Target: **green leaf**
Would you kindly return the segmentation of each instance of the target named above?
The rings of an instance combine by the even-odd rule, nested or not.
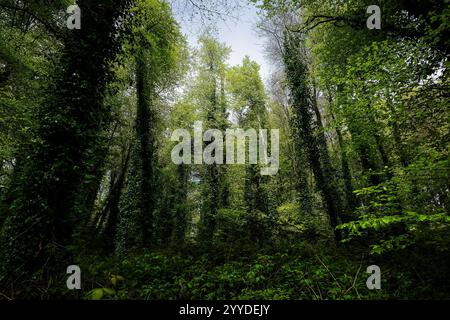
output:
[[[104,295],[104,291],[103,288],[96,288],[98,289],[94,289],[89,292],[86,297],[89,300],[100,300],[102,299]]]

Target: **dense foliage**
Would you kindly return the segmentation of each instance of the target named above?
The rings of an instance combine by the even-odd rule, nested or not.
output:
[[[374,4],[367,0],[335,1],[298,0],[248,1],[259,9],[258,33],[266,40],[266,54],[276,68],[265,85],[258,64],[247,56],[240,65],[229,66],[230,48],[216,38],[214,28],[206,27],[194,49],[189,47],[173,12],[173,3],[162,0],[77,0],[82,13],[82,29],[66,29],[66,9],[73,1],[0,0],[0,299],[250,299],[450,299],[450,162],[449,0],[380,1],[382,28],[367,29],[367,7]],[[218,143],[226,147],[225,131],[233,129],[279,129],[280,137],[279,171],[273,176],[262,175],[262,163],[224,164],[229,154],[219,154]],[[170,138],[176,129],[186,129],[191,135],[182,137],[191,152],[198,148],[209,151],[216,162],[201,165],[183,150],[182,155],[192,161],[176,165],[171,159],[180,141]],[[233,10],[235,5],[179,0],[187,12],[200,15],[202,22]],[[82,289],[71,291],[66,288],[66,267],[77,264],[82,269]],[[366,267],[378,264],[382,271],[382,290],[368,290]],[[194,139],[200,120],[204,129],[224,132],[199,142]]]

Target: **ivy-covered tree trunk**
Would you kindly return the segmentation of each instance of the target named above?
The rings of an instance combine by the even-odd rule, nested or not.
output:
[[[105,168],[104,164],[106,160],[109,149],[109,145],[99,145],[97,150],[92,153],[96,156],[91,160],[98,165],[91,166],[92,171],[86,172],[79,193],[78,193],[75,205],[78,209],[77,220],[73,222],[76,223],[76,227],[74,231],[74,236],[82,241],[88,241],[95,236],[95,220],[99,220],[92,214],[95,212],[94,208],[105,172]]]
[[[154,120],[152,113],[152,98],[153,92],[151,79],[149,79],[149,72],[144,55],[138,60],[137,67],[137,81],[136,85],[138,101],[137,117],[136,128],[137,138],[140,145],[139,154],[141,161],[140,165],[141,175],[139,200],[140,204],[141,218],[143,241],[145,245],[151,244],[153,239],[153,227],[154,191],[152,187],[153,173],[154,147],[154,138],[152,134],[152,124]]]
[[[212,240],[216,226],[216,218],[221,201],[219,168],[217,164],[211,164],[206,166],[203,177],[202,193],[203,195],[203,202],[201,210],[201,216],[202,224],[200,230],[200,239],[203,241],[208,242]],[[211,60],[210,69],[211,84],[210,91],[210,103],[209,108],[207,111],[207,122],[208,128],[217,128],[217,122],[216,115],[220,106],[218,104],[216,75],[214,73],[215,67]],[[205,148],[213,142],[206,142],[204,146]]]
[[[175,204],[175,212],[174,223],[173,238],[174,244],[179,245],[183,244],[185,240],[186,233],[187,227],[187,217],[188,213],[187,200],[188,195],[189,173],[189,166],[185,165],[180,165],[177,169],[177,187],[176,194],[177,200]]]
[[[340,205],[339,195],[335,186],[331,165],[324,157],[323,142],[321,147],[317,137],[318,125],[313,116],[314,111],[311,90],[309,86],[307,66],[302,48],[302,41],[298,36],[290,34],[286,31],[284,42],[284,60],[288,83],[290,88],[292,100],[294,117],[293,121],[300,133],[301,139],[307,154],[308,160],[316,181],[317,186],[321,193],[323,201],[327,211],[331,227],[334,231],[336,241],[339,241],[341,237],[340,233],[335,229],[339,223]]]
[[[117,246],[118,252],[123,252],[128,249],[139,248],[153,244],[154,221],[153,217],[154,205],[153,170],[154,172],[154,140],[152,126],[154,119],[152,108],[153,93],[153,84],[149,68],[149,63],[148,54],[141,48],[136,60],[136,80],[137,108],[135,134],[136,142],[132,154],[131,167],[128,175],[127,190],[122,201],[117,242]]]
[[[312,189],[308,180],[308,177],[310,173],[310,169],[308,159],[301,141],[301,136],[298,128],[296,128],[295,122],[292,117],[288,120],[291,127],[292,145],[292,151],[294,155],[292,163],[293,163],[293,168],[295,175],[295,188],[300,204],[301,214],[312,214],[313,204]]]
[[[260,167],[257,165],[246,165],[246,173],[244,193],[244,197],[247,210],[247,224],[246,228],[248,236],[251,241],[258,242],[264,240],[265,236],[265,231],[261,224],[260,217],[258,215],[267,213],[269,212],[267,195],[263,187],[263,178],[260,173]]]
[[[116,238],[120,209],[120,201],[125,183],[127,173],[128,173],[129,164],[131,156],[131,151],[132,145],[130,145],[125,152],[124,158],[120,168],[112,172],[110,179],[111,180],[109,193],[106,204],[101,215],[102,222],[97,222],[96,225],[99,231],[101,241],[105,243],[105,248],[108,251],[113,251]]]
[[[259,129],[264,129],[268,128],[267,99],[263,83],[260,76],[260,70],[258,65],[248,57],[244,57],[242,66],[233,67],[229,72],[229,84],[233,102],[237,117],[239,127],[245,130],[254,130],[256,135],[255,138],[260,142]],[[261,155],[266,151],[272,150],[269,141],[263,143],[259,143],[259,150],[253,150],[259,153],[260,164],[248,163],[245,165],[244,200],[247,218],[245,229],[248,237],[252,242],[267,240],[269,225],[265,224],[264,217],[270,216],[274,222],[276,214],[275,202],[271,192],[268,188],[268,183],[271,178],[262,175],[261,170],[264,165]],[[246,150],[251,151],[251,141],[246,142]],[[271,155],[266,154],[267,158]]]
[[[102,103],[106,85],[111,78],[110,62],[114,60],[120,47],[117,39],[118,21],[131,1],[121,0],[117,1],[109,0],[79,0],[78,4],[83,14],[81,30],[64,30],[62,55],[59,62],[46,102],[40,106],[36,116],[38,123],[35,137],[22,152],[27,155],[18,163],[9,192],[10,203],[6,221],[0,235],[0,279],[13,282],[20,286],[20,282],[48,264],[49,260],[57,259],[55,252],[61,251],[63,255],[67,252],[66,247],[70,242],[77,218],[78,210],[75,205],[77,197],[87,172],[93,172],[93,166],[97,165],[93,152],[102,141],[101,133],[109,118],[109,109]],[[65,258],[54,265],[62,274],[71,261]]]
[[[337,127],[335,130],[338,138],[338,144],[340,152],[341,159],[341,163],[342,175],[344,182],[344,188],[346,199],[346,208],[348,212],[342,215],[343,222],[347,222],[351,220],[351,214],[355,210],[357,205],[352,182],[352,178],[348,154],[342,133],[341,128]],[[337,121],[335,115],[332,113],[333,121]],[[331,97],[329,97],[330,102],[331,104]]]
[[[223,54],[219,44],[213,39],[206,38],[204,43],[205,57],[203,62],[205,66],[205,75],[208,80],[205,84],[206,108],[206,118],[205,125],[210,129],[226,130],[227,124],[227,116],[224,83]],[[226,179],[224,166],[214,163],[213,164],[205,165],[202,177],[202,191],[203,201],[201,209],[201,225],[199,231],[199,238],[206,243],[210,243],[213,238],[216,227],[216,217],[219,209],[225,206],[228,201],[228,185]],[[204,149],[214,142],[213,141],[204,142]],[[215,157],[215,151],[213,151],[212,157]]]
[[[224,74],[220,74],[220,86],[219,107],[220,113],[219,118],[220,128],[222,132],[226,132],[228,125],[228,119],[227,102],[226,95]],[[227,171],[226,166],[223,165],[219,167],[220,193],[221,197],[220,198],[220,207],[225,207],[229,205],[230,187],[229,182],[227,179]],[[223,157],[223,163],[226,164],[226,155],[224,152]],[[225,144],[225,137],[224,139],[224,146]]]
[[[261,175],[261,165],[248,164],[246,166],[246,170],[244,192],[244,198],[247,209],[247,225],[246,227],[249,238],[253,241],[262,241],[266,237],[264,228],[261,224],[259,215],[264,214],[269,214],[269,198],[267,192],[264,188],[264,184],[268,178]],[[253,101],[249,101],[249,111],[244,122],[240,125],[246,129],[266,128],[266,122],[265,106],[263,102],[257,103]],[[259,145],[259,149],[264,146]]]
[[[315,125],[317,126],[315,135],[320,154],[322,166],[325,178],[328,180],[327,184],[333,189],[335,190],[333,195],[331,196],[335,198],[334,201],[336,209],[340,216],[342,216],[342,210],[341,199],[338,187],[337,180],[337,176],[333,167],[329,153],[328,148],[327,140],[325,134],[325,129],[323,124],[322,115],[318,105],[317,98],[317,90],[316,85],[317,84],[313,83],[313,89],[312,106],[315,116]]]

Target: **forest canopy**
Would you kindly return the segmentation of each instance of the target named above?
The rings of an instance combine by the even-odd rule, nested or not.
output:
[[[450,299],[450,56],[450,0],[379,1],[257,0],[242,1],[152,0],[0,0],[0,300],[30,299],[189,300],[258,299],[267,300]],[[215,24],[230,17],[243,6],[256,7],[258,19],[254,31],[264,42],[264,53],[273,68],[265,80],[259,64],[248,55],[238,64],[230,64],[232,48],[220,39]],[[193,46],[181,26],[180,16],[203,26]],[[382,271],[381,290],[371,290],[366,284],[368,266],[376,266]],[[82,269],[81,287],[71,291],[67,283],[69,265]],[[242,132],[241,140],[228,140],[227,132]],[[211,161],[199,162],[197,149],[208,154]],[[369,24],[370,19],[380,19],[379,24]],[[187,161],[173,161],[175,155]]]

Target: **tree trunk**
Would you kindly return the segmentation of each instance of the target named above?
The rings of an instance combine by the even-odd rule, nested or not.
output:
[[[62,265],[55,264],[59,272],[68,265],[65,248],[70,242],[78,210],[75,206],[77,195],[87,172],[92,172],[95,156],[89,151],[96,150],[101,141],[100,134],[108,120],[110,112],[103,104],[103,95],[106,85],[111,78],[110,62],[114,60],[119,49],[117,39],[118,25],[117,20],[121,17],[129,2],[124,0],[116,1],[109,0],[97,1],[79,0],[78,4],[83,13],[83,24],[81,30],[67,30],[64,38],[64,47],[59,65],[54,66],[59,69],[54,76],[53,88],[49,91],[47,102],[39,107],[38,114],[37,143],[30,143],[22,152],[29,155],[16,170],[9,192],[14,200],[0,236],[0,279],[14,281],[32,276],[34,271],[41,269],[51,259],[60,258]],[[57,257],[54,249],[61,249],[61,256]]]

